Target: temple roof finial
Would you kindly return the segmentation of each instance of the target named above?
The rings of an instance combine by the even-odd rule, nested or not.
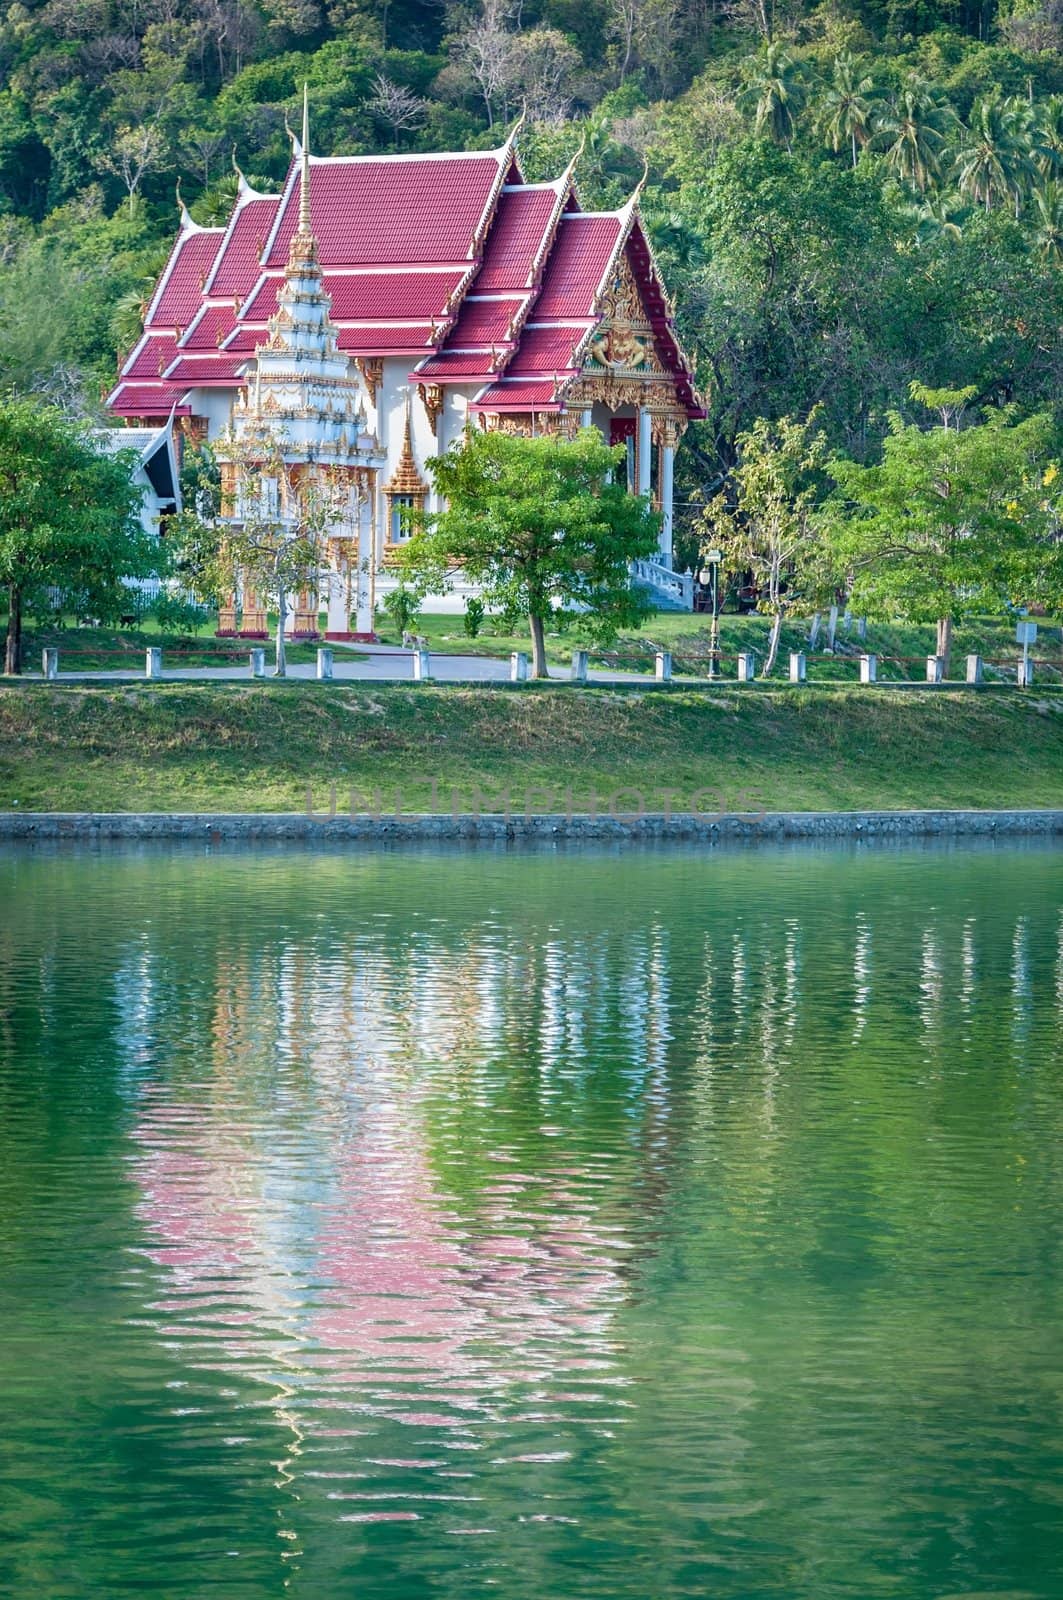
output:
[[[299,231],[306,234],[311,233],[310,196],[310,174],[308,84],[304,81],[303,98],[303,111],[301,149],[301,161]]]
[[[180,227],[182,232],[195,229],[196,226],[182,198],[180,177],[175,183],[175,194],[180,216]]]

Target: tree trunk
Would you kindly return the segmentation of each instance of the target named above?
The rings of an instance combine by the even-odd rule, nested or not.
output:
[[[22,598],[19,587],[12,583],[9,587],[9,619],[6,641],[5,664],[5,675],[17,675],[21,673]]]
[[[763,676],[770,676],[774,669],[778,653],[783,617],[782,610],[775,612],[773,619],[768,650],[763,669]]]
[[[529,618],[532,646],[532,676],[537,679],[544,679],[548,677],[545,650],[544,622],[542,616],[532,613]]]
[[[278,591],[278,615],[276,635],[276,656],[274,676],[281,678],[286,677],[286,653],[284,637],[287,607],[285,590],[281,587]]]
[[[943,659],[943,675],[947,680],[949,676],[952,639],[953,619],[949,616],[937,619],[937,635],[936,654]]]

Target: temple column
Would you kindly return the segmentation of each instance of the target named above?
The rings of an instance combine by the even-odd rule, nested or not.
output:
[[[673,560],[673,535],[674,519],[673,506],[674,484],[674,446],[666,441],[662,446],[661,455],[660,502],[662,519],[659,543],[661,564],[671,569]]]
[[[588,428],[592,426],[593,416],[592,410],[589,406],[582,410],[580,424],[581,428]]]
[[[637,481],[637,493],[641,496],[649,497],[651,490],[652,439],[652,424],[651,413],[643,406],[638,410]]]
[[[374,622],[370,573],[373,555],[368,499],[362,497],[358,513],[357,569],[355,575],[356,612],[355,629],[359,635],[372,636],[374,632]]]
[[[345,577],[341,572],[333,569],[327,575],[327,614],[326,637],[347,633],[349,629],[349,615],[347,609],[347,585]]]

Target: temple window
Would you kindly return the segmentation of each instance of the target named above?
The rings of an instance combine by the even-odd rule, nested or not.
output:
[[[410,517],[423,501],[423,496],[419,497],[412,494],[401,494],[389,493],[389,543],[394,545],[404,542],[409,538],[411,530]]]
[[[409,404],[407,404],[403,449],[396,469],[384,487],[387,509],[386,527],[387,531],[387,546],[392,547],[407,542],[413,530],[411,524],[413,516],[424,508],[427,486],[418,471],[412,448]]]

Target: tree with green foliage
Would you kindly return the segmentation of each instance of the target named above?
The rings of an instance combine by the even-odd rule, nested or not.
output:
[[[746,65],[746,87],[738,103],[753,109],[755,134],[759,137],[767,136],[790,151],[797,129],[797,121],[805,102],[805,91],[797,61],[784,44],[776,40],[768,44],[761,55],[750,58]]]
[[[148,576],[160,566],[159,543],[145,532],[139,519],[141,492],[131,481],[136,459],[134,452],[105,455],[83,428],[68,421],[53,407],[26,400],[0,400],[0,583],[6,590],[9,608],[4,671],[9,675],[21,672],[21,630],[24,611],[33,605],[44,608],[49,588],[62,590],[78,610],[113,616],[129,603],[123,579]]]
[[[822,545],[814,513],[822,489],[827,447],[814,415],[803,422],[786,416],[773,424],[761,418],[738,438],[739,460],[718,493],[707,502],[698,523],[704,551],[716,546],[723,554],[723,569],[730,573],[751,571],[760,594],[759,607],[774,619],[762,675],[769,676],[775,668],[784,616],[823,583]]]
[[[838,569],[850,573],[852,601],[871,617],[937,623],[937,652],[948,668],[954,619],[964,614],[1003,614],[1011,607],[1036,600],[1056,605],[1063,594],[1063,547],[1059,542],[1058,515],[1047,492],[1056,472],[1050,459],[1051,418],[1042,412],[1020,420],[1009,410],[988,411],[980,422],[961,426],[962,412],[971,391],[932,391],[913,384],[913,398],[945,413],[942,424],[924,429],[893,413],[881,463],[867,467],[836,457],[828,469],[836,485],[819,521]]]
[[[1026,106],[992,99],[980,101],[975,107],[955,160],[954,175],[959,191],[988,212],[997,203],[1011,204],[1018,216],[1022,195],[1034,172],[1033,147]]]
[[[874,129],[874,116],[879,93],[872,75],[848,52],[843,52],[834,60],[831,82],[822,95],[816,118],[828,145],[836,154],[846,145],[850,149],[852,167],[856,167],[860,150],[870,142]]]
[[[885,165],[898,177],[924,194],[940,171],[948,137],[956,121],[955,112],[944,101],[929,82],[912,73],[903,86],[876,118],[875,144],[884,152]]]
[[[468,580],[481,586],[486,603],[527,619],[531,635],[534,677],[546,678],[545,631],[547,620],[559,610],[578,609],[591,635],[607,640],[622,626],[634,626],[647,613],[646,601],[630,581],[629,563],[655,554],[660,520],[646,503],[613,478],[623,458],[623,447],[610,448],[594,428],[583,429],[572,442],[548,437],[525,438],[469,429],[461,442],[428,465],[436,487],[446,500],[447,510],[427,515],[399,557],[401,569],[424,590],[446,587],[448,570],[459,564]]]

